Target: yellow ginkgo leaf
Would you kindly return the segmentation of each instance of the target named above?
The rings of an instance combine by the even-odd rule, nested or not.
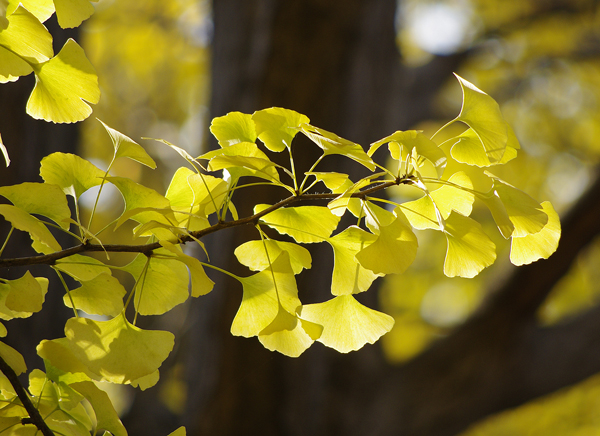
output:
[[[291,236],[296,242],[303,243],[316,243],[321,242],[328,238],[337,227],[340,218],[332,213],[327,207],[315,206],[300,206],[294,207],[280,208],[262,217],[260,222],[265,224],[283,234]],[[260,204],[254,207],[254,212],[258,213],[268,208],[270,205]]]
[[[53,0],[55,5],[58,22],[61,28],[71,28],[78,27],[82,22],[90,17],[94,12],[94,8],[89,1],[96,2],[99,0]]]
[[[561,225],[558,215],[555,211],[550,202],[542,202],[543,211],[548,215],[548,222],[539,232],[521,237],[513,237],[511,244],[510,261],[515,265],[519,266],[531,263],[542,258],[546,259],[557,249],[561,233]]]
[[[367,343],[374,343],[383,335],[391,330],[394,324],[394,319],[388,315],[369,308],[361,304],[351,295],[341,295],[322,303],[304,305],[299,315],[301,318],[323,326],[323,333],[317,340],[325,345],[343,353],[357,350],[361,348]]]
[[[8,345],[0,341],[0,355],[5,362],[10,366],[17,375],[24,373],[27,369],[26,364],[22,355],[17,351]]]
[[[44,63],[33,66],[36,77],[36,85],[27,103],[26,112],[36,119],[41,119],[58,123],[71,123],[83,120],[91,114],[92,109],[86,102],[96,104],[100,97],[97,74],[81,47],[74,40],[69,39],[65,44],[59,54]]]
[[[254,271],[261,271],[269,267],[269,260],[272,261],[278,257],[282,251],[286,251],[289,255],[291,266],[295,274],[299,274],[302,270],[311,268],[311,256],[309,251],[300,245],[289,242],[280,241],[269,239],[264,241],[260,240],[249,241],[237,247],[234,252],[239,262]],[[264,251],[267,250],[268,254]]]
[[[274,107],[257,111],[251,116],[256,126],[256,132],[259,138],[270,151],[279,152],[287,148],[291,151],[291,144],[292,140],[298,132],[301,125],[310,122],[309,117],[292,110]]]
[[[255,143],[257,136],[255,125],[251,115],[238,112],[230,112],[227,115],[213,118],[210,128],[211,133],[216,137],[221,147],[227,147],[242,142]]]

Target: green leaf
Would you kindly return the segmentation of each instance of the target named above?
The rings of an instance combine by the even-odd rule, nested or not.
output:
[[[340,218],[334,215],[327,207],[315,206],[301,206],[297,207],[280,208],[260,218],[260,222],[265,224],[283,234],[291,236],[296,242],[303,243],[312,243],[321,242],[328,238],[337,227]],[[270,207],[269,205],[259,204],[254,207],[254,214],[258,213]]]
[[[373,344],[383,335],[391,330],[395,320],[388,315],[369,308],[361,304],[351,295],[340,295],[326,302],[302,306],[300,316],[304,319],[323,326],[323,333],[317,340],[325,345],[342,353],[346,353],[360,349],[367,343]]]
[[[89,189],[100,184],[105,173],[90,162],[74,154],[56,152],[44,157],[41,162],[40,174],[46,183],[58,185],[62,189],[65,194],[78,198],[82,194]]]
[[[153,160],[142,147],[130,138],[105,124],[104,122],[99,119],[98,120],[106,130],[110,137],[114,147],[114,158],[122,157],[126,157],[138,162],[153,169],[156,169],[156,164]],[[84,1],[89,5],[89,1],[85,0]]]
[[[429,196],[426,195],[417,200],[403,203],[399,206],[413,227],[420,230],[427,229],[441,230],[438,220],[436,212],[436,206],[443,219],[447,219],[453,209],[466,217],[470,215],[472,211],[472,207],[475,197],[471,191],[473,187],[470,178],[462,171],[452,175],[448,181],[450,184],[444,184],[439,188],[430,192]]]
[[[272,351],[277,351],[289,357],[297,357],[310,347],[314,341],[320,337],[323,327],[317,324],[301,319],[296,316],[289,313],[279,304],[279,310],[274,320],[264,329],[259,333],[258,338],[264,347]]]
[[[96,321],[84,318],[70,318],[65,325],[66,340],[59,342],[64,346],[92,373],[96,375],[101,380],[116,383],[127,383],[153,373],[157,370],[172,350],[174,343],[174,337],[172,333],[164,331],[143,330],[129,323],[122,314],[108,321]],[[60,364],[54,364],[60,369]]]
[[[17,375],[24,373],[27,369],[26,364],[22,355],[17,351],[8,345],[0,341],[0,355],[5,362],[10,366]]]
[[[90,17],[95,12],[94,8],[89,1],[96,2],[99,0],[53,0],[55,5],[58,22],[61,28],[71,28],[78,27],[82,22]]]
[[[32,246],[35,251],[39,253],[49,254],[61,250],[61,247],[43,222],[34,217],[25,211],[15,206],[6,204],[0,205],[0,213],[5,219],[11,223],[14,228],[28,232],[32,240]]]
[[[212,120],[210,128],[211,133],[216,137],[221,147],[227,147],[242,142],[247,142],[254,143],[257,137],[255,125],[250,114],[246,114],[239,112],[231,112],[224,116],[216,117]]]
[[[445,222],[445,227],[444,231],[447,239],[447,251],[444,266],[444,272],[446,276],[451,277],[459,276],[460,277],[471,278],[475,276],[485,268],[493,263],[496,258],[495,245],[484,232],[480,224],[474,220],[470,218],[453,211]]]
[[[17,185],[0,187],[0,194],[11,201],[14,205],[22,209],[31,214],[36,214],[44,216],[51,219],[64,229],[68,229],[71,212],[65,195],[58,186],[42,183],[24,183]]]
[[[168,250],[155,250],[153,257],[149,258],[140,253],[131,263],[122,268],[133,276],[137,283],[134,300],[136,310],[142,315],[160,315],[170,310],[177,305],[186,301],[189,296],[188,285],[189,281],[187,268],[179,259],[174,257]]]
[[[44,63],[33,66],[36,76],[36,84],[27,104],[26,112],[36,119],[41,119],[58,123],[70,123],[83,120],[91,114],[92,110],[86,101],[94,105],[99,101],[100,93],[96,72],[86,57],[82,48],[73,40],[69,39],[65,44],[58,55]]]
[[[298,132],[301,125],[310,122],[308,117],[292,110],[274,107],[254,112],[252,119],[256,126],[256,132],[259,138],[265,145],[270,150],[274,152],[280,152],[286,149],[291,150],[291,144],[293,139]]]
[[[358,264],[355,255],[367,246],[372,244],[378,237],[355,226],[350,226],[342,232],[327,240],[332,247],[334,252],[334,266],[332,279],[331,292],[334,295],[356,294],[368,290],[374,280],[380,276]]]
[[[289,256],[287,251],[283,251],[272,263],[270,267],[252,276],[238,279],[243,285],[243,295],[241,304],[231,326],[231,333],[236,336],[252,337],[257,335],[274,321],[279,311],[279,306],[289,313],[295,313],[301,303],[297,296],[298,292],[293,271],[290,264]]]
[[[362,266],[376,274],[387,274],[402,273],[411,265],[415,258],[418,246],[417,239],[413,232],[409,222],[398,207],[394,212],[396,219],[390,224],[379,227],[379,234],[374,242],[361,250],[355,256]]]
[[[308,124],[303,124],[300,131],[303,133],[323,150],[325,155],[332,155],[337,154],[346,156],[363,165],[372,171],[375,171],[375,165],[370,156],[368,156],[360,145],[340,137],[335,134]]]
[[[103,262],[89,256],[76,254],[57,260],[55,264],[54,268],[66,273],[78,281],[89,281],[101,274],[111,275],[110,268],[106,266]]]
[[[191,278],[191,294],[193,297],[197,297],[208,294],[214,288],[214,283],[207,275],[199,260],[182,252],[180,247],[170,243],[167,241],[160,241],[161,245],[170,252],[176,255],[177,259],[186,265],[189,270]]]
[[[48,279],[44,278],[34,278],[28,270],[22,277],[14,280],[4,280],[0,284],[0,319],[9,320],[15,318],[26,318],[41,310],[48,288]]]
[[[7,18],[9,23],[7,28],[0,30],[0,46],[12,53],[16,55],[17,59],[13,57],[3,57],[3,60],[9,60],[10,64],[1,66],[3,72],[5,68],[14,75],[19,75],[20,72],[30,73],[33,66],[47,61],[53,56],[52,37],[48,31],[33,14],[20,4]],[[30,64],[30,68],[26,68],[17,58]]]
[[[54,0],[8,0],[7,16],[14,12],[20,4],[32,14],[42,23],[52,16],[55,10],[54,4]]]
[[[88,400],[94,411],[97,422],[96,429],[103,429],[110,432],[113,436],[127,436],[127,433],[107,393],[100,389],[92,381],[84,381],[70,384],[70,387],[82,395]]]
[[[123,309],[123,298],[126,294],[126,290],[117,279],[107,274],[101,274],[88,281],[82,281],[81,286],[70,291],[70,297],[66,293],[63,297],[64,304],[68,307],[72,307],[71,300],[73,301],[75,308],[83,311],[88,314],[99,315],[117,316]]]
[[[264,241],[260,240],[249,241],[239,246],[235,249],[234,253],[240,263],[246,266],[251,270],[256,271],[263,271],[269,267],[269,259],[272,261],[280,256],[282,251],[286,251],[289,256],[292,269],[294,274],[298,274],[304,269],[310,269],[312,260],[309,251],[302,246],[292,243],[269,239]],[[265,245],[268,252],[268,258],[265,252]]]
[[[469,82],[455,74],[461,86],[463,93],[463,103],[461,111],[456,120],[461,121],[468,125],[476,134],[479,138],[489,160],[493,164],[498,163],[503,158],[508,140],[508,132],[506,123],[495,100]]]
[[[519,266],[531,263],[542,258],[546,259],[556,251],[560,239],[561,231],[561,225],[558,215],[555,211],[550,202],[542,202],[543,211],[548,215],[548,221],[541,231],[520,237],[513,237],[511,244],[510,261],[515,265]]]

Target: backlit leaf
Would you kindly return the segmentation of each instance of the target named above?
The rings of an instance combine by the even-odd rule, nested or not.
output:
[[[454,139],[457,140],[452,147],[451,152],[452,156],[456,161],[470,165],[474,165],[480,167],[487,167],[496,164],[504,164],[511,160],[517,156],[517,150],[520,146],[516,137],[512,129],[508,123],[505,123],[508,137],[506,148],[501,160],[496,162],[491,159],[481,145],[481,141],[473,129],[470,128]]]
[[[360,163],[372,171],[376,169],[373,161],[370,156],[366,153],[360,145],[340,137],[335,134],[308,124],[301,125],[301,132],[323,149],[325,155],[332,155],[337,154],[346,156]]]
[[[44,216],[51,219],[64,229],[68,229],[71,212],[65,195],[58,186],[44,183],[23,183],[18,185],[6,186],[0,187],[0,195],[5,197],[10,200],[13,204],[31,214],[36,214]]]
[[[446,221],[444,230],[447,240],[447,251],[444,266],[444,272],[446,276],[451,277],[457,276],[471,278],[477,275],[480,271],[489,266],[496,260],[495,245],[484,232],[480,224],[474,220],[470,218],[453,211]]]
[[[32,248],[39,253],[47,254],[61,250],[61,247],[46,226],[42,222],[25,211],[15,206],[6,204],[0,204],[0,214],[17,229],[29,233],[32,240]]]
[[[289,256],[292,269],[295,274],[299,274],[302,270],[311,268],[311,256],[309,251],[300,245],[293,243],[269,239],[264,241],[260,240],[249,241],[237,247],[234,252],[239,262],[254,271],[263,271],[269,267],[269,259],[272,261],[278,257],[282,251],[286,251]],[[268,251],[268,258],[265,252],[265,244]]]
[[[173,209],[203,216],[207,216],[215,212],[215,205],[219,210],[226,197],[228,190],[228,184],[222,179],[206,175],[201,175],[196,173],[185,167],[181,167],[175,172],[165,195],[170,202]],[[178,219],[179,223],[183,219]]]
[[[297,295],[298,293],[293,271],[290,264],[287,251],[283,251],[272,263],[271,267],[249,277],[238,278],[243,287],[243,295],[241,304],[231,326],[231,333],[236,336],[252,337],[257,335],[274,321],[278,313],[280,304],[288,313],[295,313],[297,308],[301,305]]]
[[[173,348],[174,342],[174,337],[172,333],[164,331],[155,331],[139,329],[128,322],[122,314],[108,321],[96,321],[84,318],[70,318],[65,325],[66,341],[63,342],[78,360],[93,373],[99,376],[101,380],[117,383],[127,383],[153,373],[157,370]]]
[[[33,72],[33,70],[29,64],[21,58],[1,45],[0,46],[0,83],[14,82],[19,79],[19,77],[27,75]],[[7,156],[6,150],[4,146],[2,146],[5,157]]]
[[[333,193],[341,193],[343,192],[352,185],[348,175],[343,173],[331,172],[306,172],[305,175],[311,175],[315,176],[316,180],[321,181],[325,184],[328,189]]]
[[[110,269],[102,262],[92,257],[76,254],[57,260],[55,264],[54,268],[66,273],[72,277],[79,281],[89,281],[101,274],[111,274]]]
[[[32,14],[42,23],[52,16],[55,10],[54,4],[54,0],[8,0],[7,16],[14,12],[20,4]]]
[[[98,120],[106,130],[110,137],[114,148],[114,158],[122,157],[126,157],[138,162],[155,170],[156,164],[153,160],[142,147],[130,138],[105,124],[104,122],[98,119]],[[86,2],[89,6],[89,0],[81,0]]]
[[[283,234],[291,236],[296,242],[303,243],[310,243],[321,242],[330,236],[337,227],[340,218],[334,215],[327,207],[313,206],[300,206],[294,207],[280,208],[262,217],[260,222],[265,224]],[[259,204],[254,207],[254,213],[258,213],[270,206],[263,204]]]
[[[334,252],[334,266],[332,279],[331,292],[334,295],[342,295],[359,293],[368,290],[372,283],[379,276],[367,269],[357,262],[355,255],[365,247],[372,244],[378,237],[355,226],[350,226],[342,232],[327,240],[332,247]]]
[[[302,306],[300,316],[304,319],[323,326],[322,335],[316,340],[342,353],[346,353],[360,349],[367,343],[374,343],[383,335],[391,330],[394,324],[394,319],[388,315],[369,308],[361,304],[351,295],[341,295],[322,303],[311,304]]]
[[[13,318],[26,318],[41,310],[48,288],[48,279],[42,277],[34,278],[28,270],[22,277],[14,280],[5,280],[0,283],[0,319],[9,320]]]
[[[289,313],[280,305],[277,315],[273,321],[264,329],[259,333],[258,338],[261,343],[268,349],[272,351],[277,351],[289,357],[297,357],[303,353],[321,334],[323,327],[317,324],[303,320]]]
[[[127,433],[107,393],[99,388],[91,381],[84,381],[69,384],[70,387],[82,395],[88,400],[94,411],[97,422],[96,428],[109,431],[113,436],[127,436]]]
[[[90,162],[74,154],[56,152],[44,157],[41,162],[40,174],[46,183],[58,185],[62,189],[65,194],[70,195],[76,198],[92,187],[100,184],[105,173]]]
[[[510,261],[515,265],[519,266],[531,263],[542,258],[546,259],[557,249],[561,233],[561,227],[558,215],[554,210],[550,202],[545,201],[541,204],[545,213],[548,215],[548,221],[541,231],[521,237],[513,237],[511,244]]]
[[[100,93],[96,72],[86,57],[82,48],[73,40],[69,39],[58,54],[53,58],[41,64],[33,66],[36,76],[36,84],[27,104],[26,112],[36,119],[42,119],[59,123],[70,123],[83,120],[91,114],[92,109],[86,102],[95,104],[99,101]]]
[[[96,2],[99,0],[53,0],[56,10],[57,19],[61,28],[71,28],[78,27],[82,22],[90,17],[94,12],[94,8],[89,1]]]
[[[298,132],[301,125],[310,122],[308,117],[292,110],[274,107],[254,112],[252,119],[256,126],[256,132],[259,138],[269,150],[276,152],[282,151],[286,148],[291,151],[291,141]]]
[[[26,364],[22,355],[17,351],[8,345],[0,341],[0,355],[5,362],[10,366],[17,375],[24,373],[27,369]]]
[[[508,140],[508,133],[505,121],[495,100],[472,84],[464,79],[456,75],[463,92],[463,103],[462,108],[457,120],[461,121],[468,125],[476,134],[480,139],[486,155],[492,164],[498,163],[503,158]]]
[[[33,14],[20,4],[7,18],[9,23],[8,27],[0,31],[0,46],[13,53],[18,57],[30,64],[39,64],[47,61],[53,56],[52,37],[48,31]],[[13,74],[19,74],[18,70],[27,69],[19,62],[13,58],[3,57],[3,60],[9,60],[10,64],[0,68],[5,68]],[[24,74],[29,74],[30,71]]]
[[[187,266],[191,277],[191,294],[193,297],[197,297],[208,294],[214,287],[214,283],[207,275],[199,260],[182,252],[180,247],[170,243],[167,241],[161,241],[161,245],[170,252],[176,255],[177,259]]]
[[[90,280],[81,282],[81,286],[70,291],[70,297],[66,293],[63,297],[64,304],[68,307],[72,307],[71,300],[72,298],[75,308],[83,311],[88,314],[99,315],[117,316],[123,309],[123,298],[126,294],[126,290],[117,279],[107,274],[101,274]]]
[[[153,252],[162,256],[152,256],[147,267],[146,266],[148,259],[145,255],[140,254],[130,263],[123,268],[130,273],[138,283],[135,292],[134,302],[137,311],[142,315],[160,315],[170,310],[177,305],[186,301],[189,296],[188,285],[188,271],[185,265],[166,250],[161,249]]]
[[[207,168],[211,171],[216,171],[222,169],[226,169],[231,173],[233,180],[243,176],[253,176],[263,178],[271,181],[280,179],[275,164],[269,160],[268,156],[257,147],[256,144],[249,142],[241,142],[239,143],[209,152],[199,157],[199,159],[211,159]]]
[[[418,246],[417,240],[407,219],[401,211],[397,208],[394,213],[397,217],[391,224],[379,227],[379,232],[376,241],[359,251],[355,256],[362,266],[376,274],[388,274],[401,273],[405,271],[415,259]]]
[[[227,115],[213,118],[210,128],[211,133],[217,138],[220,146],[224,148],[242,142],[247,142],[254,143],[257,137],[255,125],[250,114],[246,114],[239,112],[230,112]]]

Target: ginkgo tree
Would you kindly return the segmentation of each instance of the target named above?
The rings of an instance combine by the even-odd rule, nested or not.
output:
[[[13,432],[80,435],[103,430],[114,435],[127,434],[107,395],[96,382],[127,384],[144,390],[158,383],[160,367],[172,350],[176,339],[171,332],[141,329],[137,324],[141,316],[164,314],[185,301],[211,292],[214,284],[206,271],[229,275],[241,284],[242,300],[230,327],[232,335],[257,338],[267,349],[297,358],[316,341],[345,354],[373,343],[393,327],[393,317],[361,304],[355,296],[370,289],[376,278],[405,272],[417,256],[418,242],[415,230],[440,231],[448,241],[443,270],[447,277],[474,277],[496,260],[496,246],[471,214],[476,200],[488,208],[503,238],[511,239],[510,260],[518,266],[552,255],[560,238],[560,221],[550,202],[541,203],[493,174],[493,167],[515,159],[520,145],[493,98],[457,75],[464,96],[460,114],[442,128],[462,122],[465,132],[439,143],[418,131],[397,131],[365,148],[311,123],[307,116],[285,108],[269,108],[249,114],[235,112],[213,119],[210,129],[221,147],[197,157],[163,139],[156,140],[179,155],[184,165],[174,173],[164,194],[111,172],[116,159],[130,159],[153,169],[156,163],[136,141],[102,123],[113,144],[113,158],[104,169],[76,155],[56,152],[41,160],[40,174],[44,182],[0,187],[0,193],[9,203],[0,205],[0,214],[12,225],[2,244],[1,255],[15,230],[30,234],[32,255],[24,258],[0,258],[0,268],[45,264],[64,288],[64,303],[74,311],[64,328],[65,337],[43,340],[36,349],[46,368],[30,371],[27,391],[16,377],[26,371],[25,361],[18,351],[0,341],[0,398],[0,432]],[[7,82],[34,71],[37,82],[26,108],[31,116],[57,122],[74,122],[87,117],[99,96],[97,78],[82,49],[70,39],[57,56],[52,55],[51,38],[42,23],[56,10],[60,26],[76,26],[91,13],[89,1],[0,3],[1,78]],[[0,279],[0,319],[26,318],[42,310],[50,279],[26,273],[16,280]],[[254,226],[256,238],[240,245],[232,253],[249,272],[241,277],[210,262],[210,252],[204,261],[186,254],[184,244],[198,244],[206,251],[202,239],[213,232],[249,225]],[[303,304],[295,277],[312,266],[308,245],[329,244],[333,258],[331,298],[319,303]],[[234,200],[260,184],[281,189],[282,200],[274,204],[256,204],[250,216],[239,216]],[[107,226],[99,227],[94,219],[105,185],[113,185],[123,196],[123,214]],[[371,173],[356,181],[347,174],[317,171],[322,158],[331,155],[351,160]],[[303,152],[292,143],[298,134],[306,137],[323,152],[307,172],[297,172],[293,154]],[[128,222],[135,222],[131,235],[144,243],[110,244],[103,242],[107,234]],[[89,219],[82,221],[80,197],[93,187],[99,187]],[[389,189],[410,191],[417,200],[403,201],[381,195]],[[124,266],[111,262],[110,253],[131,253],[133,259]],[[63,248],[54,235],[59,231],[71,236],[71,245]],[[382,146],[390,153],[379,162],[372,158]],[[276,164],[272,157],[283,152],[290,164]],[[122,283],[112,272],[122,271],[132,279]],[[354,225],[341,225],[343,215],[352,217]],[[66,275],[79,285],[67,286]],[[0,325],[0,337],[7,334],[6,326]],[[185,434],[184,427],[172,434]]]

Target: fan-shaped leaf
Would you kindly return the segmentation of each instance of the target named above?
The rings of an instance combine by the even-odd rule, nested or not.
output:
[[[41,311],[48,287],[48,279],[44,278],[34,278],[28,270],[22,277],[14,280],[5,280],[0,283],[0,319],[9,320],[13,318],[25,318],[30,316],[35,312]]]
[[[88,281],[82,281],[81,286],[70,291],[69,295],[63,295],[64,304],[68,307],[72,307],[71,300],[77,310],[81,310],[89,314],[100,315],[117,316],[123,309],[123,298],[126,294],[126,290],[117,279],[107,274],[103,273]]]
[[[62,189],[65,194],[70,195],[76,198],[92,187],[100,184],[105,173],[90,162],[74,154],[56,152],[44,157],[41,162],[40,174],[46,183],[58,185]]]
[[[395,320],[386,314],[373,310],[361,304],[351,295],[341,295],[322,303],[303,305],[300,315],[302,318],[323,326],[323,333],[317,340],[325,345],[343,353],[357,350],[361,348],[367,343],[374,343],[383,335],[391,330]]]
[[[259,138],[269,150],[276,152],[282,151],[286,148],[291,151],[291,141],[298,132],[301,125],[310,122],[308,117],[292,110],[274,107],[258,111],[251,116],[256,126],[256,132]]]
[[[36,119],[42,119],[59,123],[70,123],[83,120],[91,114],[92,109],[86,102],[95,104],[99,101],[100,93],[96,72],[86,57],[82,48],[73,40],[69,39],[65,44],[58,55],[44,63],[33,66],[36,76],[36,84],[27,104],[26,110],[29,115]]]
[[[237,247],[234,252],[239,262],[254,271],[263,271],[269,267],[269,259],[272,261],[278,257],[282,251],[286,251],[289,256],[292,269],[295,274],[299,274],[302,270],[311,268],[311,256],[309,251],[300,245],[293,243],[269,239],[264,241],[260,240],[249,241]],[[265,252],[265,244],[268,251],[268,258]]]
[[[26,364],[22,355],[17,351],[8,345],[0,341],[0,355],[5,362],[10,366],[17,375],[24,373],[27,369]]]
[[[126,157],[138,162],[151,168],[156,169],[156,164],[153,160],[142,147],[130,138],[116,130],[110,127],[102,121],[98,119],[98,120],[103,126],[109,135],[114,147],[114,158],[122,157]],[[84,0],[89,5],[88,0]]]
[[[99,0],[53,0],[55,5],[58,22],[61,28],[71,28],[78,27],[82,22],[90,17],[94,12],[94,8],[89,1],[96,2]]]
[[[0,213],[5,219],[11,223],[14,228],[27,232],[30,236],[32,240],[32,248],[39,253],[47,254],[61,250],[61,247],[44,223],[23,210],[15,206],[6,204],[0,204]]]
[[[127,433],[107,393],[99,388],[91,381],[84,381],[69,384],[70,387],[82,395],[88,400],[94,411],[97,422],[97,429],[101,429],[109,431],[113,436],[127,436]]]
[[[201,175],[196,173],[185,167],[181,167],[174,174],[165,196],[170,202],[173,209],[203,216],[207,216],[215,212],[215,205],[218,210],[226,197],[228,190],[228,184],[222,179],[213,177],[209,175]],[[177,220],[181,223],[181,218]]]
[[[296,242],[303,243],[310,243],[321,242],[330,236],[337,227],[340,218],[334,215],[327,207],[313,206],[302,206],[296,207],[280,208],[262,217],[260,221],[282,234],[290,235]],[[258,213],[268,208],[270,205],[260,204],[254,207],[254,213]]]
[[[38,21],[42,23],[52,16],[55,10],[54,4],[54,0],[8,0],[7,15],[11,14],[21,5],[37,18]]]
[[[5,29],[0,30],[0,46],[13,53],[21,59],[29,64],[39,64],[47,61],[53,56],[52,37],[48,31],[32,13],[19,4],[14,11],[8,10],[9,14],[7,15],[8,25]],[[18,64],[11,64],[8,68],[9,71]]]
[[[254,143],[257,137],[255,125],[250,114],[246,114],[239,112],[231,112],[224,116],[216,117],[212,120],[210,128],[211,133],[216,137],[221,147],[227,147],[242,142],[247,142]]]
[[[521,237],[512,237],[510,257],[512,263],[518,266],[531,263],[541,258],[547,259],[557,249],[561,233],[561,227],[558,215],[554,210],[550,202],[542,202],[543,211],[548,215],[548,221],[541,231]]]
[[[102,262],[92,257],[76,254],[57,260],[55,264],[54,268],[64,272],[79,281],[89,281],[101,274],[111,274],[110,269]]]
[[[177,256],[177,259],[186,265],[189,270],[191,278],[191,294],[193,297],[197,297],[208,294],[213,289],[214,283],[207,275],[199,260],[182,252],[181,248],[167,241],[161,241],[161,245],[170,252]]]

